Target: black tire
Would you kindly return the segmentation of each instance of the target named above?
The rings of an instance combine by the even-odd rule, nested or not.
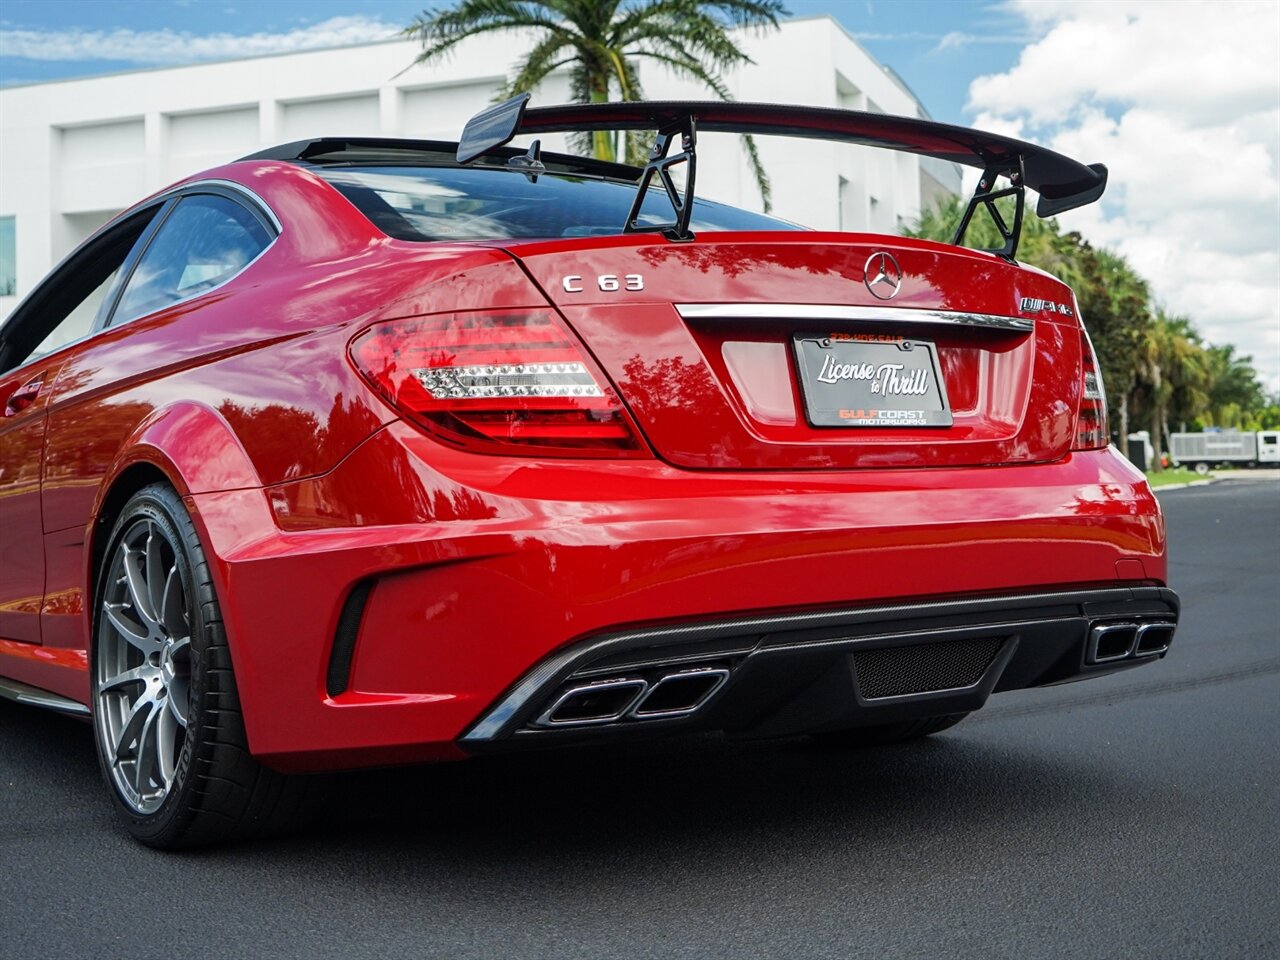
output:
[[[813,734],[813,738],[823,743],[849,747],[867,747],[887,745],[915,740],[940,732],[954,726],[967,717],[967,713],[930,717],[896,723],[852,728]]]
[[[177,849],[269,833],[294,819],[303,784],[261,766],[250,754],[219,604],[196,530],[176,491],[162,483],[139,490],[125,505],[113,528],[96,582],[91,669],[93,724],[100,766],[118,810],[132,836],[157,849]]]
[[[1206,462],[1197,462],[1194,466],[1194,472],[1200,476],[1206,476],[1210,471],[1210,465]]]

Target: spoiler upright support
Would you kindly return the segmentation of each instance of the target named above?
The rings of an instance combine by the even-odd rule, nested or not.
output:
[[[985,168],[952,239],[952,245],[960,246],[974,214],[980,205],[984,206],[1003,241],[1002,247],[985,250],[1010,261],[1014,261],[1019,241],[1025,206],[1025,178],[1023,157],[1018,155],[1016,165],[989,166]],[[996,201],[1009,197],[1015,197],[1015,207],[1013,223],[1010,228],[996,205]],[[1008,178],[1010,185],[1005,188],[997,189],[997,178],[1002,175]]]
[[[696,124],[692,113],[687,113],[659,129],[650,153],[623,229],[623,233],[660,232],[672,241],[686,241],[694,239],[689,227],[691,219],[696,177]],[[659,178],[675,215],[674,221],[660,224],[644,225],[639,224],[640,211],[655,174]],[[687,163],[686,183],[683,198],[677,189],[670,174],[671,169],[682,163]],[[673,156],[668,156],[672,142],[680,136],[681,152]]]

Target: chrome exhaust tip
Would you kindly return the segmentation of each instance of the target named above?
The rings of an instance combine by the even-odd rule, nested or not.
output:
[[[1167,623],[1151,623],[1140,626],[1138,631],[1133,654],[1135,658],[1161,655],[1169,649],[1175,628],[1175,624]]]
[[[535,726],[548,727],[581,726],[613,722],[623,717],[643,695],[648,685],[645,680],[636,678],[618,678],[579,685],[565,690],[535,722]]]
[[[702,708],[728,679],[729,671],[723,668],[694,668],[666,675],[653,684],[649,688],[630,710],[630,716],[640,720],[672,717],[687,716]]]
[[[1090,633],[1086,653],[1086,663],[1098,664],[1122,660],[1130,656],[1136,647],[1139,630],[1138,625],[1133,623],[1112,623],[1093,627]]]

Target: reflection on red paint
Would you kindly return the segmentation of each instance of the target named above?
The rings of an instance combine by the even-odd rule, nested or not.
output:
[[[1070,451],[1081,394],[1081,331],[1074,318],[1038,318],[1031,332],[864,323],[830,333],[867,338],[925,337],[935,344],[955,423],[944,430],[816,428],[805,421],[790,348],[801,321],[684,321],[676,303],[874,304],[861,275],[869,253],[887,239],[822,233],[708,235],[680,245],[654,235],[500,243],[409,244],[388,239],[316,176],[293,164],[255,162],[230,165],[210,175],[251,185],[286,227],[269,252],[221,289],[73,344],[47,359],[49,380],[24,434],[0,428],[0,559],[39,558],[0,590],[0,675],[86,702],[93,578],[122,491],[163,477],[186,498],[221,600],[252,751],[283,769],[305,769],[461,757],[455,738],[526,671],[580,638],[636,625],[908,599],[1116,583],[1118,571],[1143,570],[1143,582],[1165,582],[1164,524],[1144,478],[1112,449]],[[485,438],[519,439],[520,424],[459,419],[457,443],[397,407],[351,361],[352,349],[378,332],[430,328],[426,318],[497,310],[544,318],[608,396],[612,437],[643,456],[575,458]],[[893,307],[1013,314],[1020,297],[1071,301],[1058,281],[985,255],[898,238],[890,244],[906,275]],[[343,604],[355,584],[371,583],[346,692],[330,698],[324,682]],[[562,276],[644,273],[645,291],[565,293]]]

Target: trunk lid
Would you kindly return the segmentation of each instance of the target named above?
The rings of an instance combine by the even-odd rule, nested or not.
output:
[[[609,377],[657,453],[675,466],[705,469],[812,469],[994,465],[1058,460],[1069,451],[1080,392],[1081,345],[1073,294],[1064,284],[1039,271],[973,251],[903,238],[800,232],[792,234],[705,234],[692,243],[672,243],[649,235],[505,244],[572,326]],[[902,416],[912,425],[882,425]]]

